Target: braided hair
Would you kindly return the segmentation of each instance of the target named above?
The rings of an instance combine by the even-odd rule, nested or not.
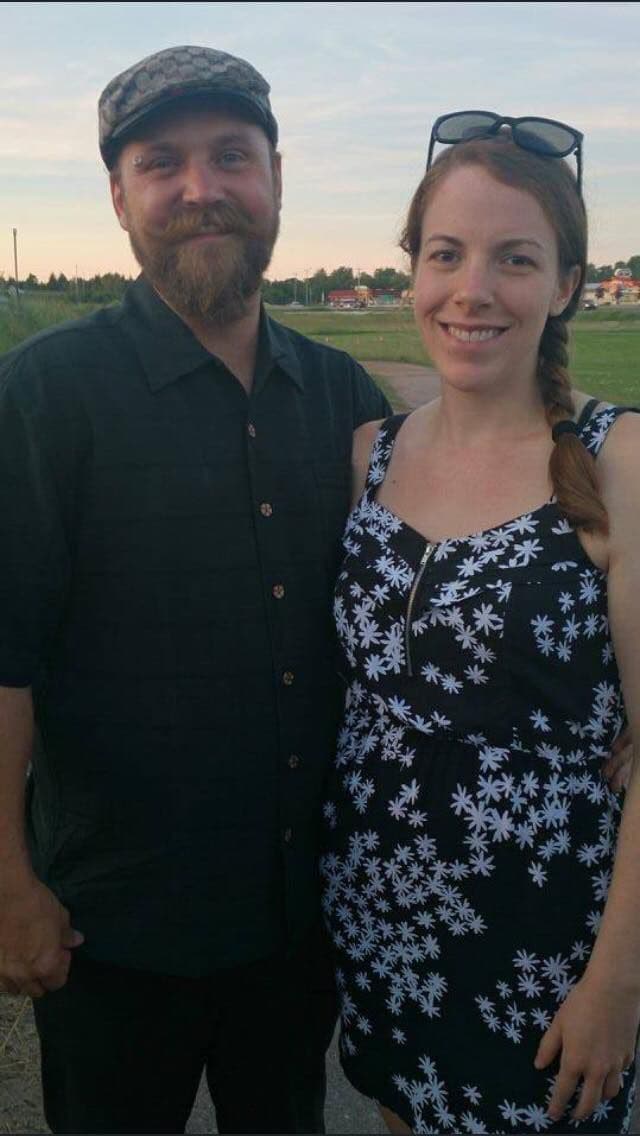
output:
[[[528,192],[537,200],[554,230],[557,242],[560,274],[565,276],[577,266],[581,272],[569,303],[560,315],[548,317],[539,346],[537,378],[550,429],[557,422],[574,416],[575,410],[568,367],[568,323],[577,309],[586,274],[587,254],[587,225],[585,209],[569,166],[564,160],[542,156],[517,146],[506,131],[490,138],[470,140],[450,147],[441,153],[422,179],[412,199],[400,240],[400,246],[409,256],[414,271],[420,250],[424,212],[438,186],[453,169],[467,165],[480,166],[499,182]],[[549,473],[558,506],[574,527],[590,531],[608,531],[607,515],[599,491],[595,461],[577,435],[566,432],[557,437],[550,460]]]

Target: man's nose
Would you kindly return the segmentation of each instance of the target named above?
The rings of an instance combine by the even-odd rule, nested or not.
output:
[[[207,161],[192,160],[185,166],[183,179],[182,196],[184,204],[204,205],[212,204],[225,197],[223,182],[220,172]]]

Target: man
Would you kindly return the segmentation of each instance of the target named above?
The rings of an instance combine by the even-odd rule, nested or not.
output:
[[[334,998],[321,936],[315,870],[319,809],[340,707],[330,606],[348,500],[351,436],[358,424],[387,413],[386,401],[357,363],[271,322],[260,306],[260,286],[277,234],[281,198],[281,163],[267,83],[248,63],[218,51],[186,46],[158,52],[111,81],[99,99],[100,141],[116,213],[143,271],[122,304],[37,336],[5,357],[0,370],[0,909],[0,986],[35,998],[47,1121],[55,1132],[178,1132],[184,1129],[204,1069],[222,1132],[322,1131],[324,1057],[335,1020]],[[25,824],[24,786],[36,720],[41,739],[28,780]]]

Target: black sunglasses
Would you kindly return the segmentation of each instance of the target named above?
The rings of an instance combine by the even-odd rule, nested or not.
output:
[[[478,138],[489,137],[498,133],[502,125],[509,125],[514,143],[541,156],[562,158],[576,152],[578,194],[582,191],[582,150],[583,134],[574,128],[557,121],[539,117],[528,116],[515,118],[499,115],[493,112],[471,110],[442,115],[435,122],[431,131],[426,170],[431,167],[435,142],[450,145]]]

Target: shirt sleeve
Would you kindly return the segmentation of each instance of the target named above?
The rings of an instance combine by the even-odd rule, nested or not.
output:
[[[38,406],[33,384],[20,382],[10,365],[0,365],[0,685],[20,687],[36,684],[43,671],[65,601],[70,578],[69,556],[62,517],[60,490],[52,466],[49,430],[54,436],[55,427]]]
[[[359,363],[355,363],[355,395],[354,418],[354,429],[365,422],[385,418],[393,413],[392,407],[385,395],[366,371]]]

